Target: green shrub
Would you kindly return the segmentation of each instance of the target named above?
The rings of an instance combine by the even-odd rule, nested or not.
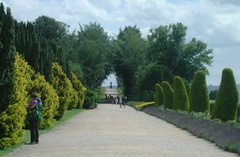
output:
[[[85,97],[83,107],[85,109],[92,109],[97,108],[98,94],[95,92],[88,90],[86,90],[85,93]]]
[[[164,108],[165,109],[173,109],[173,95],[174,91],[170,84],[168,82],[164,81],[162,83],[163,92]]]
[[[233,71],[229,68],[225,68],[222,72],[222,77],[219,89],[217,95],[211,118],[213,119],[216,118],[221,120],[224,122],[228,121],[229,120],[236,120],[237,111],[238,97],[238,92],[234,76]]]
[[[189,101],[188,96],[185,85],[184,84],[182,80],[179,76],[175,76],[174,79],[174,86],[173,103],[173,109],[176,110],[188,111],[189,107]]]
[[[189,112],[205,112],[210,110],[209,101],[208,88],[207,88],[205,72],[201,70],[199,71],[198,71],[194,77],[191,87],[190,92],[189,101],[190,105],[189,108]]]
[[[158,83],[156,84],[155,85],[155,93],[154,97],[155,103],[158,107],[159,106],[163,105],[164,101],[163,103],[163,90],[160,84]]]

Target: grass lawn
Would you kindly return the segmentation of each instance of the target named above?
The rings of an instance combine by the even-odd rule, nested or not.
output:
[[[71,109],[73,110],[69,110],[65,111],[64,115],[63,115],[62,119],[59,119],[61,120],[55,122],[52,127],[48,128],[45,130],[40,130],[40,135],[45,133],[47,132],[56,126],[60,124],[74,116],[83,111],[83,109]],[[28,130],[26,130],[23,136],[23,138],[20,143],[4,149],[0,150],[0,156],[2,156],[8,153],[13,151],[13,150],[30,141],[30,131]]]

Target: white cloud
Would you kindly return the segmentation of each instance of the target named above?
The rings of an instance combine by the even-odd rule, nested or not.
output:
[[[188,27],[187,36],[187,41],[194,37],[208,44],[208,47],[214,49],[214,61],[211,68],[209,67],[210,74],[207,78],[208,83],[214,85],[219,85],[223,68],[229,67],[233,69],[237,83],[240,84],[240,67],[238,64],[238,60],[240,57],[240,25],[239,21],[240,17],[240,1],[236,0],[20,0],[0,0],[6,7],[10,7],[12,11],[13,17],[19,21],[34,21],[38,16],[45,15],[56,19],[70,25],[72,29],[77,29],[79,28],[78,24],[88,24],[90,21],[95,22],[99,22],[110,35],[117,34],[120,28],[123,28],[127,25],[137,25],[142,32],[143,36],[147,35],[149,28],[155,28],[161,25],[166,25],[178,22],[181,22]]]

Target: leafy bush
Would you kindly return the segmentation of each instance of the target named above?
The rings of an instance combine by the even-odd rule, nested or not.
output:
[[[189,108],[189,112],[203,112],[208,111],[210,110],[209,101],[208,88],[207,88],[205,72],[201,70],[199,71],[198,71],[194,77],[190,91],[189,101],[190,105]]]
[[[88,90],[86,90],[85,93],[85,97],[83,107],[85,109],[92,109],[97,108],[98,94],[95,92]]]
[[[163,99],[163,90],[160,84],[158,83],[156,84],[155,85],[155,93],[154,97],[155,103],[157,106],[160,106],[164,104]]]
[[[189,101],[188,96],[185,85],[184,84],[182,80],[179,76],[175,76],[177,77],[174,77],[174,86],[173,103],[173,109],[176,110],[188,111],[189,107]]]
[[[168,82],[164,81],[162,83],[163,92],[164,108],[165,109],[173,109],[173,94],[174,92],[172,88]]]
[[[225,122],[229,120],[236,120],[237,111],[238,99],[238,91],[235,80],[234,75],[232,70],[228,68],[224,68],[222,72],[222,77],[219,89],[213,110],[212,115],[212,119],[216,118],[221,120]]]

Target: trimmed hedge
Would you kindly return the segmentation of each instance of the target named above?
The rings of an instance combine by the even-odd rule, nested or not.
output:
[[[155,104],[158,106],[160,106],[164,104],[163,97],[163,90],[160,84],[158,83],[156,84],[155,85],[155,92],[154,96]]]
[[[163,81],[162,84],[163,92],[164,108],[165,109],[173,109],[173,95],[174,91],[170,84],[166,81]]]
[[[173,104],[173,109],[176,110],[188,111],[189,107],[189,101],[187,91],[182,79],[178,76],[174,77],[174,87]]]
[[[238,97],[238,91],[235,80],[234,75],[232,70],[228,68],[224,68],[222,72],[222,77],[216,100],[214,106],[211,119],[215,119],[216,118],[221,120],[224,122],[228,121],[229,120],[236,120],[237,113]]]
[[[190,91],[189,101],[190,105],[189,108],[189,112],[203,112],[210,111],[209,99],[208,90],[206,82],[206,75],[204,71],[200,70],[199,70],[194,77],[194,79],[193,79]]]

